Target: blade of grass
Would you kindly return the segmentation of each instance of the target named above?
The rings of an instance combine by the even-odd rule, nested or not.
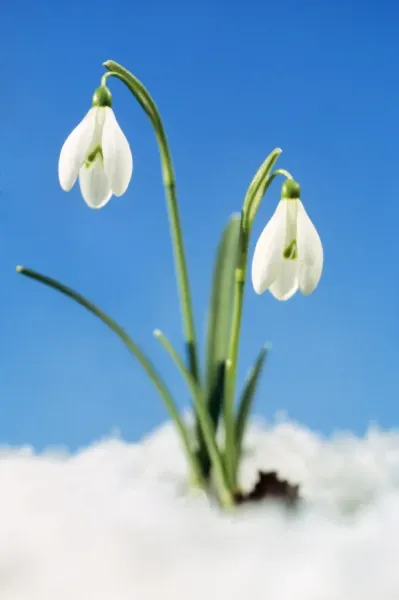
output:
[[[227,355],[230,327],[231,323],[234,277],[239,249],[241,214],[232,214],[224,230],[217,249],[214,267],[210,302],[208,314],[207,341],[205,364],[206,369],[205,376],[205,401],[216,431],[217,429],[223,403],[225,376],[225,363]],[[198,446],[199,444],[198,455],[204,476],[208,477],[210,470],[210,459],[198,423],[197,428]]]
[[[221,456],[217,445],[216,436],[216,431],[213,422],[204,402],[202,390],[185,364],[166,336],[159,330],[155,330],[154,335],[160,342],[164,348],[168,353],[180,372],[186,382],[192,396],[197,417],[210,459],[216,484],[221,502],[225,505],[233,504],[233,500],[229,489]]]
[[[259,168],[250,184],[245,197],[243,207],[243,227],[245,231],[250,230],[260,204],[266,190],[265,183],[268,179],[271,172],[282,151],[280,148],[276,148],[268,155]]]
[[[85,308],[98,318],[114,332],[123,342],[128,349],[137,359],[145,371],[160,395],[168,412],[175,423],[179,433],[188,461],[193,472],[197,476],[197,485],[203,485],[203,480],[197,459],[193,450],[188,430],[184,423],[182,418],[170,392],[150,361],[140,348],[124,330],[123,328],[104,312],[80,294],[56,280],[25,267],[19,266],[16,269],[18,273],[37,281],[60,292],[73,300]]]
[[[254,398],[260,377],[269,352],[269,346],[264,346],[259,353],[254,365],[251,369],[249,373],[242,393],[236,418],[236,425],[235,429],[236,439],[236,453],[235,476],[237,472],[242,452],[242,448],[245,431],[248,423],[248,419],[252,409]]]

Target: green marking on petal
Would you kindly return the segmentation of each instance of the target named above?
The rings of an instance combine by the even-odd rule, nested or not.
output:
[[[98,154],[103,162],[103,156],[102,149],[100,145],[97,145],[90,154],[89,153],[84,163],[86,167],[86,168],[90,168],[91,165],[95,160]]]
[[[283,251],[283,257],[288,260],[296,260],[298,255],[297,247],[297,243],[296,239],[293,239],[285,248]]]

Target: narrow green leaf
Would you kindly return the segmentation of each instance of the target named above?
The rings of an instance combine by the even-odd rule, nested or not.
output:
[[[236,268],[240,244],[241,214],[232,214],[225,228],[217,250],[214,268],[210,303],[208,315],[206,356],[205,369],[205,401],[216,430],[218,425],[223,401],[224,387],[225,363],[227,356],[232,310],[234,277]],[[210,461],[199,425],[197,420],[197,432],[199,443],[199,459],[202,465],[204,475],[208,477],[210,470]]]
[[[248,419],[252,409],[255,394],[258,384],[269,350],[269,346],[264,346],[261,350],[254,365],[249,372],[241,397],[236,419],[236,455],[237,461],[236,468],[237,470],[242,450],[242,445],[246,427],[248,423]]]
[[[24,267],[18,266],[16,269],[18,273],[35,280],[60,292],[75,301],[97,317],[105,324],[121,339],[128,349],[137,359],[144,369],[160,395],[164,403],[180,434],[181,440],[189,463],[191,468],[195,474],[199,485],[202,481],[202,477],[201,472],[195,452],[193,452],[189,432],[171,395],[167,387],[151,362],[140,348],[124,330],[116,322],[100,309],[80,294],[56,280],[32,270]]]
[[[213,387],[209,390],[205,406],[210,416],[214,428],[217,432],[217,429],[225,387],[225,362],[220,362],[216,369],[214,383]],[[204,477],[208,479],[211,468],[211,459],[203,433],[201,426],[199,417],[196,411],[196,427],[198,443],[198,453],[197,455],[202,471]]]
[[[239,253],[241,219],[241,215],[233,214],[224,230],[218,247],[214,269],[211,296],[208,317],[205,385],[208,398],[212,397],[218,377],[221,364],[225,362],[227,355],[231,321],[235,270]]]
[[[203,391],[179,355],[165,335],[159,330],[155,330],[154,334],[168,353],[180,372],[186,382],[191,393],[198,421],[205,444],[208,455],[211,463],[216,485],[219,493],[220,498],[225,497],[230,493],[221,455],[217,446],[216,431],[211,417],[204,402],[203,395]]]
[[[252,181],[248,189],[244,200],[243,209],[243,226],[244,230],[250,229],[260,204],[266,191],[270,174],[282,151],[280,148],[276,148],[267,157],[259,168]]]

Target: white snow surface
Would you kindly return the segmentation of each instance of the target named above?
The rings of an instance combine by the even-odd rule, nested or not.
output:
[[[40,455],[28,448],[16,449],[2,448],[0,452],[0,600],[377,600],[399,600],[399,432],[383,432],[373,428],[361,439],[345,433],[326,439],[290,421],[269,425],[254,420],[249,431],[241,477],[244,486],[250,487],[259,469],[278,469],[281,476],[301,485],[304,502],[298,513],[289,514],[280,507],[267,503],[225,514],[202,494],[194,495],[187,490],[185,461],[172,425],[168,423],[136,445],[116,438],[105,439],[72,455],[50,450]]]

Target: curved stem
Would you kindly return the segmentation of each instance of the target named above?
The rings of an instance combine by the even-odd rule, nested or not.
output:
[[[262,200],[265,195],[267,190],[276,177],[281,175],[289,179],[293,179],[292,175],[288,171],[284,169],[276,169],[271,175],[259,180],[258,185],[254,188],[254,192],[250,199],[248,205],[248,212],[247,229],[250,231],[252,228],[253,223]]]
[[[110,60],[104,63],[104,67],[110,71],[107,75],[116,77],[122,81],[136,98],[150,119],[154,129],[160,152],[163,182],[165,189],[170,227],[179,291],[185,336],[186,340],[190,370],[195,380],[199,379],[197,345],[191,297],[181,224],[176,192],[174,171],[169,147],[158,109],[149,93],[141,82],[131,73],[114,61]]]
[[[284,169],[277,169],[272,173],[271,177],[274,179],[276,176],[280,175],[284,176],[288,179],[290,179],[292,180],[293,178],[289,171],[288,171]]]
[[[269,174],[281,151],[280,149],[275,149],[263,163],[252,181],[245,198],[242,218],[241,241],[241,254],[237,266],[235,276],[233,310],[231,333],[228,354],[226,378],[226,392],[224,404],[225,434],[225,463],[230,485],[235,489],[236,485],[237,467],[238,456],[237,456],[234,407],[235,399],[240,333],[242,319],[245,285],[246,281],[248,252],[251,230],[259,205],[272,182],[279,174],[289,178],[293,178],[287,170],[279,169]]]
[[[97,317],[115,333],[122,341],[128,349],[137,359],[144,369],[160,395],[171,417],[175,423],[177,428],[190,466],[196,478],[196,483],[202,486],[203,484],[200,466],[192,447],[189,434],[177,407],[168,389],[156,371],[151,362],[123,328],[105,313],[82,295],[54,279],[19,265],[16,269],[18,273],[35,280],[56,290],[67,296],[85,308]]]
[[[221,502],[225,505],[233,505],[233,498],[228,483],[219,450],[217,446],[216,437],[216,432],[211,418],[205,406],[204,400],[202,396],[202,390],[172,345],[163,333],[159,330],[155,330],[154,334],[168,353],[185,380],[192,396],[199,422],[204,438],[211,461],[216,484]]]
[[[110,78],[111,74],[111,73],[108,72],[104,74],[101,79],[101,86],[106,86],[106,82],[109,76]]]

